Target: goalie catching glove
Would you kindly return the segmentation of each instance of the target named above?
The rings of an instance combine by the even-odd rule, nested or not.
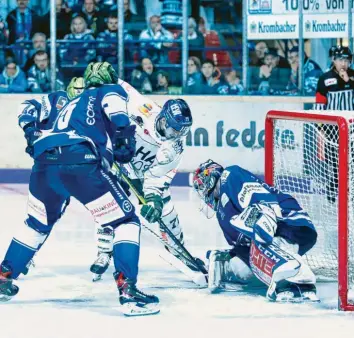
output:
[[[153,223],[156,222],[161,219],[163,207],[163,201],[161,196],[154,194],[149,194],[145,197],[146,203],[146,204],[142,206],[140,213],[141,213],[141,216],[145,218],[149,223]]]
[[[254,204],[244,209],[242,213],[236,216],[232,217],[230,223],[237,228],[237,230],[246,236],[264,244],[270,244],[274,237],[277,227],[277,216],[273,208],[263,204]]]

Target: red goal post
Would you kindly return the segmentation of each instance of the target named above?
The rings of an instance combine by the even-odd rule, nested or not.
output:
[[[292,194],[309,214],[319,232],[318,241],[315,246],[306,256],[309,264],[317,276],[321,274],[328,278],[333,277],[338,280],[338,308],[347,311],[354,311],[354,305],[349,295],[354,285],[354,202],[354,132],[354,112],[302,111],[269,111],[266,117],[265,126],[265,181],[283,191]],[[292,143],[284,143],[278,137],[287,130],[293,136]]]

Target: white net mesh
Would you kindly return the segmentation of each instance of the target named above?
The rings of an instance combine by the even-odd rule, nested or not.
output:
[[[338,272],[338,182],[345,178],[338,178],[338,144],[339,134],[337,125],[325,122],[310,122],[295,120],[275,119],[274,124],[273,145],[274,153],[273,164],[274,184],[277,188],[294,196],[300,204],[309,214],[318,231],[318,240],[313,249],[309,251],[306,257],[310,266],[320,279],[336,279]],[[354,206],[352,205],[354,196],[354,180],[352,155],[353,151],[351,142],[349,142],[349,166],[348,170],[349,196],[348,210],[349,250],[349,287],[352,288],[354,284],[354,254],[353,250],[354,242]],[[349,130],[354,129],[353,124],[348,117]]]

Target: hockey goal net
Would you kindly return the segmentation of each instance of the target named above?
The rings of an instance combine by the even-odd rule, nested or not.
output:
[[[295,197],[304,210],[308,212],[318,232],[318,239],[316,244],[306,255],[307,261],[319,280],[338,280],[338,305],[341,310],[354,311],[354,152],[354,112],[342,112],[312,111],[300,112],[278,111],[271,111],[267,114],[265,136],[265,179],[267,183],[273,185],[282,191],[289,193]]]

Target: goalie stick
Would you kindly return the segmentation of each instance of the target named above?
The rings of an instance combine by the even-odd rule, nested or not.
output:
[[[162,220],[159,220],[158,222],[162,230],[166,232],[179,249],[177,250],[163,239],[163,238],[150,228],[144,224],[142,224],[143,228],[149,232],[157,238],[162,244],[178,254],[178,258],[174,256],[176,255],[171,254],[172,257],[168,257],[160,254],[160,257],[176,268],[184,273],[189,277],[197,284],[201,286],[207,286],[207,278],[208,272],[204,266],[190,254],[190,253],[178,239],[174,235],[168,227],[164,224]],[[146,200],[133,184],[130,180],[122,171],[118,165],[115,162],[113,166],[119,176],[127,183],[129,187],[136,196],[140,202],[144,205],[146,204]],[[185,265],[186,265],[190,272],[183,267],[178,260],[178,259]],[[199,272],[199,276],[197,275]]]

